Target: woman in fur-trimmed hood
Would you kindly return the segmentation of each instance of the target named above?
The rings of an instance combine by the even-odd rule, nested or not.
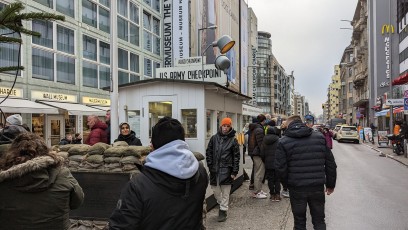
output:
[[[0,221],[2,229],[68,229],[70,224],[69,221],[69,211],[78,207],[82,204],[84,197],[83,190],[67,168],[62,166],[63,159],[49,151],[48,147],[42,138],[32,133],[22,133],[12,143],[8,152],[5,153],[0,160]]]

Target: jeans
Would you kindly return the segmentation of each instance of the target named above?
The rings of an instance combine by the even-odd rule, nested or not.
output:
[[[211,186],[212,189],[214,193],[214,197],[216,198],[217,202],[220,206],[220,210],[225,211],[227,211],[229,207],[229,198],[231,190],[231,185],[219,185],[217,186]]]
[[[324,211],[325,203],[325,195],[323,190],[319,191],[302,191],[302,189],[296,188],[290,188],[290,200],[292,211],[294,218],[294,230],[306,230],[306,215],[307,205],[309,205],[310,212],[314,229],[319,230],[326,230],[325,217],[325,209]]]
[[[254,191],[255,193],[259,193],[262,189],[262,180],[264,179],[265,173],[265,167],[261,157],[257,156],[253,156],[254,168]]]

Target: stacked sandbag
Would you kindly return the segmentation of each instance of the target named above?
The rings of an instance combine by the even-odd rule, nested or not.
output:
[[[103,230],[108,229],[108,221],[90,220],[82,220],[70,219],[70,225],[69,229],[72,230]]]
[[[138,172],[137,165],[141,166],[142,164],[141,158],[151,152],[151,148],[147,146],[130,146],[123,152],[123,156],[120,162],[122,166],[122,171],[125,172],[136,173]]]
[[[105,143],[99,142],[92,146],[90,146],[86,155],[86,156],[80,164],[78,170],[79,171],[103,171],[105,170],[103,158],[103,155],[106,149],[110,147],[109,145]]]
[[[120,161],[123,155],[123,152],[129,147],[123,146],[113,146],[105,151],[103,155],[104,158],[103,158],[105,169],[105,171],[112,172],[122,172]]]
[[[72,171],[78,171],[79,167],[82,162],[86,157],[88,151],[90,147],[89,145],[83,144],[77,144],[69,148],[68,152],[69,156],[68,157],[69,161],[68,168]]]

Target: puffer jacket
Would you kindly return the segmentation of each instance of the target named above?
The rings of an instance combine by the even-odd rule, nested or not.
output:
[[[82,189],[66,167],[56,166],[56,164],[64,160],[59,156],[56,161],[52,158],[48,156],[40,156],[0,172],[0,229],[36,229],[40,230],[45,229],[68,229],[70,225],[69,216],[69,210],[78,208],[82,204],[84,197]]]
[[[279,140],[279,136],[277,134],[276,136],[276,131],[275,127],[269,127],[265,136],[263,140],[263,146],[265,157],[265,167],[267,170],[271,170],[275,169],[275,157]]]
[[[93,145],[99,142],[107,143],[107,134],[106,130],[108,126],[103,122],[102,121],[98,121],[91,129],[91,131],[85,143],[92,146]]]
[[[135,132],[133,131],[131,131],[129,135],[125,135],[119,134],[118,138],[113,142],[121,141],[125,141],[129,146],[133,145],[134,146],[142,146],[140,139],[135,136]]]
[[[264,129],[262,125],[259,123],[251,123],[249,126],[249,134],[250,132],[248,143],[248,154],[251,156],[259,156],[264,159],[264,155],[262,147],[263,139],[265,135]]]
[[[319,190],[326,185],[327,188],[334,188],[336,183],[336,168],[337,168],[334,157],[330,149],[326,145],[325,137],[319,132],[315,132],[300,121],[294,120],[289,126],[285,132],[285,136],[280,139],[276,154],[275,167],[281,175],[287,176],[288,181],[288,186],[296,188],[300,187]]]
[[[233,128],[228,134],[223,134],[220,128],[216,134],[212,136],[208,144],[206,151],[206,159],[208,168],[210,172],[210,184],[217,186],[217,178],[220,185],[229,185],[233,183],[232,175],[236,176],[239,170],[240,154],[238,142],[235,136],[236,132]]]
[[[5,127],[4,127],[0,133],[0,144],[8,144],[12,142],[19,134],[23,133],[28,132],[25,128],[19,125],[9,125]]]

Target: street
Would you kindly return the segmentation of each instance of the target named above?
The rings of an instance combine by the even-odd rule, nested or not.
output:
[[[337,165],[337,183],[334,193],[326,198],[326,217],[327,229],[345,230],[354,229],[399,229],[404,230],[408,229],[408,167],[398,162],[388,158],[380,157],[378,152],[369,148],[364,144],[340,143],[334,142],[333,152]],[[245,182],[231,197],[229,216],[226,222],[222,223],[217,222],[218,206],[208,213],[207,220],[208,229],[293,229],[293,219],[288,198],[283,198],[281,202],[273,202],[269,199],[259,200],[249,197],[248,182]],[[247,156],[246,171],[250,173],[251,161]],[[313,229],[311,222],[310,215],[308,215],[307,229]],[[268,191],[266,184],[263,191]]]

